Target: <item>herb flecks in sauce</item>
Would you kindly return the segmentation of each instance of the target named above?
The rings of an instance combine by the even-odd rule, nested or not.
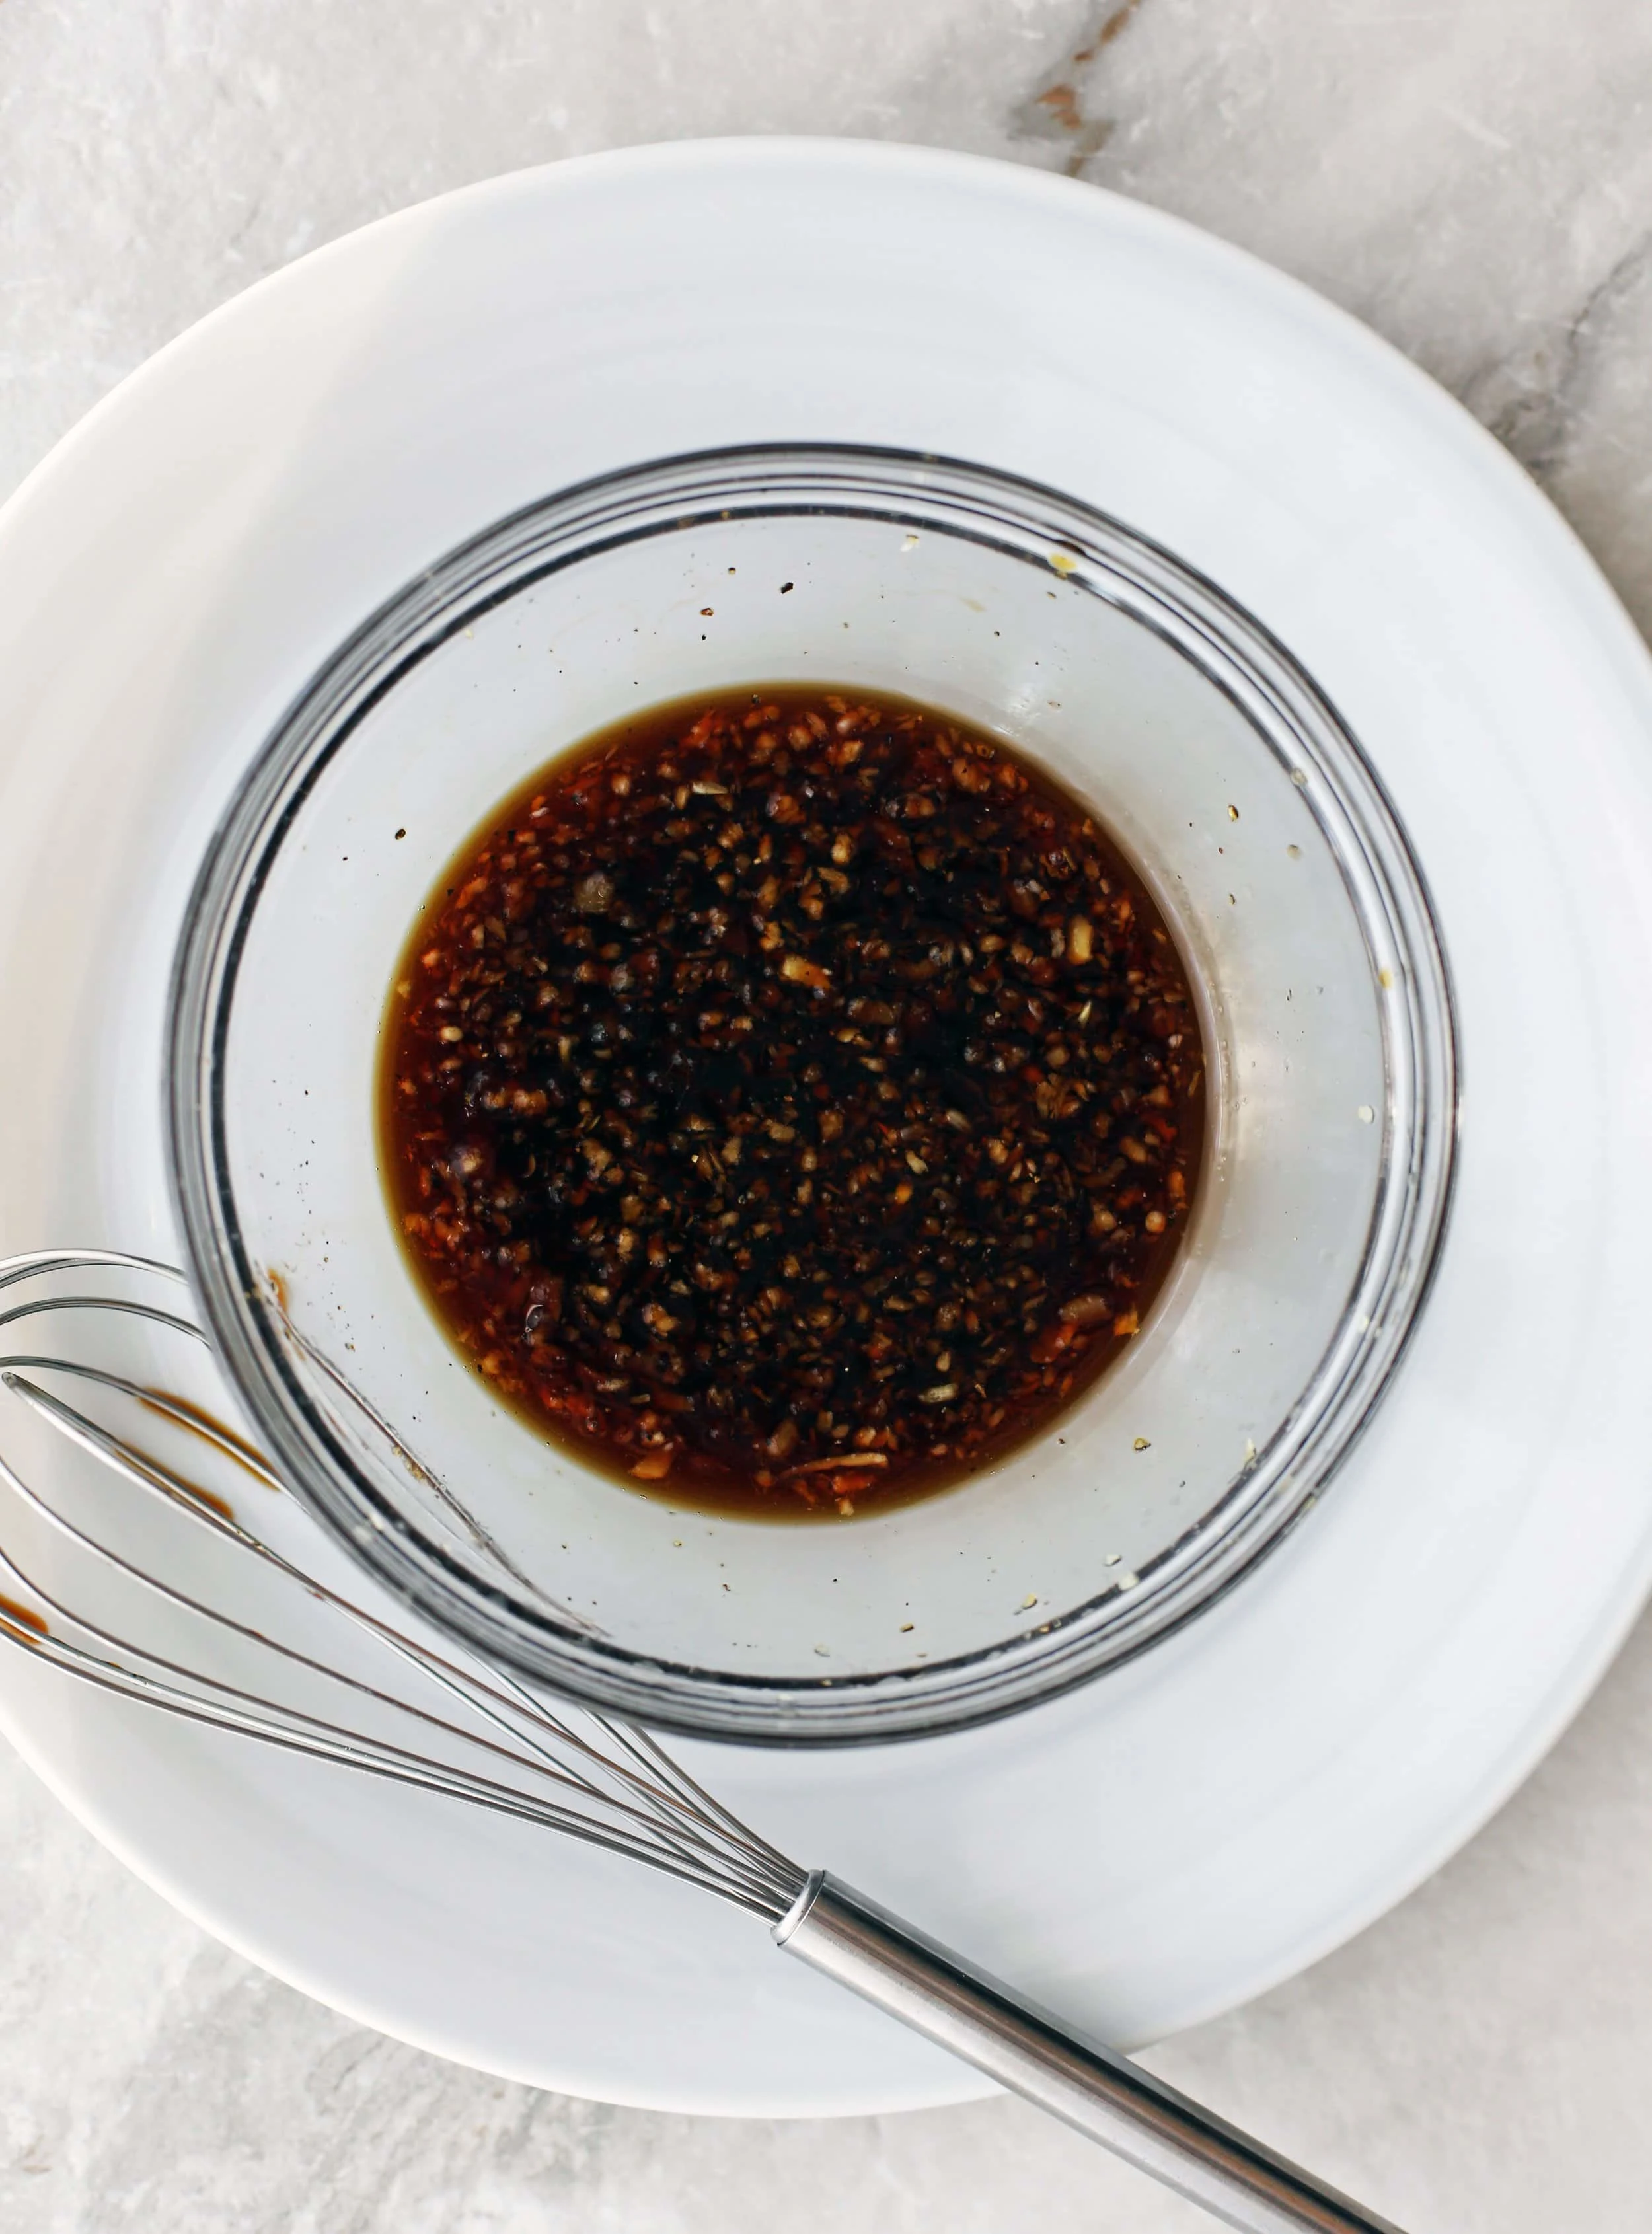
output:
[[[598,1465],[676,1502],[776,1514],[860,1512],[950,1483],[1041,1428],[1136,1333],[1187,1220],[1203,1141],[1202,1047],[1181,961],[1143,885],[1082,807],[1000,743],[911,705],[779,689],[637,717],[539,774],[457,862],[408,944],[386,1027],[382,1133],[391,1192],[409,1251],[441,1319],[499,1393]]]

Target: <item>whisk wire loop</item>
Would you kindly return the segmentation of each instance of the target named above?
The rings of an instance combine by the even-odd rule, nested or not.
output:
[[[351,1623],[486,1726],[472,1728],[325,1660],[197,1597],[72,1521],[0,1456],[0,1481],[56,1535],[153,1597],[380,1710],[409,1718],[431,1740],[480,1753],[490,1774],[459,1767],[188,1667],[73,1610],[3,1551],[0,1569],[34,1602],[102,1651],[0,1610],[9,1641],[98,1685],[196,1721],[530,1819],[625,1853],[774,1919],[789,1907],[806,1874],[737,1820],[645,1736],[578,1709],[559,1714],[508,1672],[460,1665],[294,1564],[212,1493],[30,1376],[60,1374],[129,1401],[204,1440],[275,1492],[280,1479],[250,1444],[173,1393],[108,1368],[37,1352],[0,1358],[0,1382],[69,1440],[118,1475],[264,1564]],[[35,1297],[0,1313],[0,1325],[55,1312],[114,1310],[200,1340],[192,1323],[139,1298],[77,1294]],[[31,1263],[0,1269],[0,1290],[24,1278],[88,1269],[86,1260],[69,1252],[42,1252]],[[147,1260],[97,1251],[98,1268],[140,1274],[165,1270]]]

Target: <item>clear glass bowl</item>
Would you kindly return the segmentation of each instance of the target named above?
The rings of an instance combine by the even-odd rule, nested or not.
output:
[[[171,1151],[177,1199],[200,1302],[247,1409],[299,1495],[391,1591],[484,1652],[582,1700],[656,1726],[749,1741],[841,1741],[933,1733],[1027,1706],[1135,1654],[1229,1589],[1316,1499],[1380,1399],[1422,1304],[1448,1208],[1455,1125],[1453,1024],[1447,974],[1423,881],[1379,781],[1333,709],[1279,643],[1218,590],[1137,533],[1055,493],[970,465],[872,449],[780,446],[674,458],[564,492],[487,530],[411,584],[343,645],[289,710],[252,766],[200,869],[177,959],[169,1024]],[[1177,1267],[1126,1357],[1041,1439],[951,1493],[833,1525],[792,1525],[680,1510],[595,1475],[497,1403],[430,1316],[394,1233],[376,1159],[374,1082],[382,1011],[402,939],[454,846],[537,765],[636,706],[734,686],[802,678],[916,696],[1004,735],[1088,800],[1141,864],[1204,989],[1211,1097],[1206,1172]]]

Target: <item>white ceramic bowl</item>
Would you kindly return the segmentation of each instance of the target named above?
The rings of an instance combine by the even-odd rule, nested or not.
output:
[[[682,1747],[698,1775],[787,1850],[831,1865],[1107,2040],[1140,2043],[1226,2009],[1323,1954],[1417,1885],[1509,1797],[1600,1676],[1652,1584],[1652,1303],[1643,1237],[1651,1226],[1652,668],[1644,646],[1571,533],[1505,452],[1421,373],[1329,304],[1163,213],[1055,177],[932,150],[750,140],[624,151],[493,181],[398,214],[251,287],[127,380],[45,461],[0,515],[0,1014],[11,1061],[0,1213],[10,1247],[99,1240],[176,1257],[158,1081],[167,970],[196,865],[260,743],[337,643],[422,569],[495,519],[642,458],[799,436],[961,454],[1064,490],[1172,545],[1293,647],[1368,749],[1424,859],[1452,959],[1467,1083],[1449,1239],[1404,1367],[1320,1509],[1205,1615],[1101,1681],[1014,1718],[899,1747]],[[980,2091],[976,2076],[774,1951],[750,1921],[682,1887],[505,1822],[214,1737],[66,1684],[12,1656],[0,1666],[5,1734],[95,1834],[199,1924],[292,1984],[421,2047],[539,2086],[670,2110],[790,2117],[933,2105]]]

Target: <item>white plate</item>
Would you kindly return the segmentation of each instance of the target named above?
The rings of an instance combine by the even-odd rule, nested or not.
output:
[[[49,459],[0,518],[0,1015],[9,1102],[0,1204],[6,1246],[72,1239],[173,1251],[160,1163],[155,1068],[161,979],[185,885],[226,788],[289,696],[356,622],[430,558],[520,502],[624,461],[742,440],[834,438],[940,449],[1049,481],[1148,532],[1218,580],[1277,630],[1335,698],[1389,784],[1433,885],[1460,996],[1467,1095],[1459,1201],[1438,1286],[1397,1388],[1325,1503],[1259,1572],[1178,1637],[1084,1692],[1005,1725],[930,1744],[823,1758],[698,1748],[693,1766],[805,1862],[825,1861],[1084,2024],[1126,2041],[1160,2035],[1238,2002],[1327,1950],[1416,1885],[1504,1800],[1581,1702],[1652,1581],[1652,1285],[1643,1277],[1652,1203],[1652,686],[1645,652],[1590,562],[1515,467],[1447,398],[1369,334],[1288,281],[1178,223],[1086,187],[971,159],[862,145],[754,140],[631,151],[509,178],[411,211],[304,260],[208,318],[125,383]],[[643,1872],[483,1819],[146,1720],[0,1662],[5,1728],[82,1819],[180,1907],[273,1971],[383,2029],[500,2074],[625,2102],[744,2113],[839,2113],[963,2099],[981,2082],[772,1952],[757,1926]]]

